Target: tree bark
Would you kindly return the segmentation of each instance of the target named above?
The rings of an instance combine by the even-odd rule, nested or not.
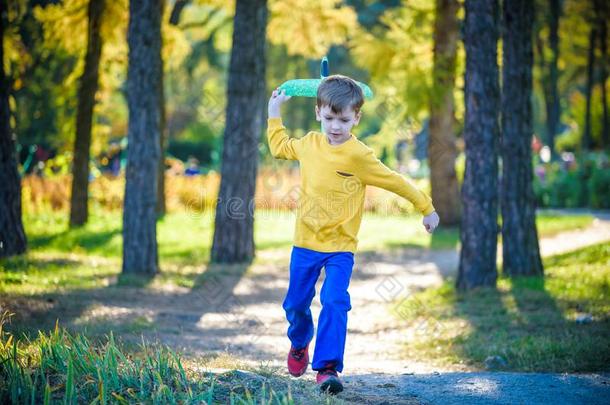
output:
[[[182,12],[186,5],[190,4],[190,0],[176,0],[172,9],[172,11],[169,18],[169,23],[175,26],[179,24],[180,17]]]
[[[237,0],[234,22],[233,42],[229,72],[228,97],[221,169],[221,181],[215,221],[215,228],[211,258],[215,262],[249,262],[254,258],[253,213],[253,203],[258,161],[258,145],[261,132],[265,91],[265,35],[267,19],[267,9],[266,0]]]
[[[453,95],[455,79],[458,32],[458,24],[457,13],[459,6],[458,0],[436,0],[436,16],[434,32],[434,53],[433,86],[430,107],[430,138],[428,146],[428,156],[431,180],[432,199],[443,226],[455,226],[459,224],[460,218],[459,189],[455,168],[455,163],[457,155],[456,141],[454,133],[454,100]]]
[[[534,11],[531,0],[504,0],[503,5],[504,26],[503,33],[502,118],[501,154],[502,158],[501,207],[502,219],[503,273],[512,277],[520,276],[543,275],[543,268],[540,256],[536,226],[535,203],[532,181],[532,163],[531,144],[533,129],[531,104],[533,55],[532,34]]]
[[[157,216],[161,217],[165,215],[166,211],[165,184],[165,174],[166,170],[165,163],[166,137],[166,115],[165,104],[164,81],[163,74],[161,74],[159,89],[160,117],[159,143],[160,151],[160,157],[158,167],[157,204],[156,208]],[[163,72],[163,60],[161,69]]]
[[[123,274],[133,274],[150,275],[158,272],[158,259],[156,233],[156,219],[157,181],[160,153],[160,90],[162,70],[161,49],[161,0],[130,0],[130,17],[128,30],[129,62],[127,82],[127,93],[129,113],[126,179],[123,222]]]
[[[80,82],[78,93],[78,102],[76,120],[76,133],[74,143],[71,194],[70,227],[82,226],[88,219],[88,191],[90,171],[89,167],[93,112],[95,103],[95,96],[98,88],[99,66],[103,43],[100,33],[101,22],[105,5],[103,0],[90,0],[88,6],[88,36],[84,70]]]
[[[4,70],[4,33],[8,26],[8,1],[0,0],[0,257],[7,257],[23,253],[27,250],[27,240],[22,223],[21,188],[15,145],[15,140],[10,127],[10,108],[9,99],[10,81]]]
[[[585,91],[586,104],[584,128],[581,144],[582,151],[588,151],[592,146],[591,121],[591,107],[593,84],[593,73],[595,62],[595,45],[597,37],[597,32],[596,27],[592,26],[590,31],[589,40],[589,46],[587,64],[587,81]]]
[[[557,158],[556,157],[555,139],[558,131],[560,116],[560,103],[558,91],[558,80],[559,74],[558,70],[559,48],[559,21],[561,13],[561,7],[560,0],[550,0],[549,17],[549,44],[552,54],[549,66],[549,75],[547,91],[545,95],[547,120],[547,129],[548,143],[553,159]]]
[[[160,156],[158,169],[157,202],[156,212],[158,217],[164,216],[166,212],[165,183],[165,159],[166,137],[166,116],[165,103],[164,80],[164,73],[163,60],[161,56],[161,69],[160,82],[158,88],[159,90],[160,128],[159,132]],[[165,0],[161,0],[160,5],[161,11],[160,9],[161,19],[164,13]],[[163,42],[161,45],[161,50],[163,47]]]
[[[600,71],[601,92],[602,100],[602,135],[601,137],[603,146],[606,150],[610,150],[610,135],[609,120],[607,98],[607,78],[608,74],[607,67],[608,58],[607,49],[607,22],[610,17],[608,12],[609,8],[607,2],[600,0],[595,0],[595,6],[598,24],[601,58],[599,65]]]
[[[499,91],[497,57],[498,21],[498,0],[466,0],[465,5],[466,12],[464,38],[466,52],[465,103],[466,108],[464,134],[466,153],[466,164],[464,180],[461,191],[463,210],[460,236],[462,245],[456,285],[458,289],[464,290],[482,286],[495,286],[497,277],[496,262],[497,236],[498,227],[497,220],[498,209],[497,205],[498,147],[498,113]]]

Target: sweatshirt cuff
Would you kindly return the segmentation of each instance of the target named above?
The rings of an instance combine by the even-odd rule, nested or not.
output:
[[[268,121],[267,121],[269,129],[276,128],[284,126],[283,125],[281,117],[277,117],[275,118],[268,118]]]
[[[430,214],[436,210],[432,204],[429,205],[421,212],[424,216],[426,216]]]

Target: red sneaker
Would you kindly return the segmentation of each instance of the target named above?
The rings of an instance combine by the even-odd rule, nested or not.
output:
[[[322,392],[326,392],[330,394],[335,394],[339,393],[343,390],[343,386],[341,380],[339,379],[337,371],[333,368],[328,368],[318,371],[316,379],[317,384],[319,385]]]
[[[309,344],[305,347],[300,349],[295,349],[292,345],[287,357],[287,362],[288,370],[291,375],[295,377],[299,377],[305,373],[307,369],[309,361],[308,348]]]

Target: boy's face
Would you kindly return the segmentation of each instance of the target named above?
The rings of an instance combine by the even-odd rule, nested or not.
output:
[[[350,132],[353,126],[358,124],[361,116],[361,112],[356,113],[352,108],[348,108],[338,113],[333,112],[330,106],[326,105],[320,108],[317,106],[315,107],[316,115],[316,119],[322,123],[322,128],[329,141],[330,144],[340,144],[346,141],[350,138]]]

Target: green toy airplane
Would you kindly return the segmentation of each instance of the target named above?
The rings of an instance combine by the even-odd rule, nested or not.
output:
[[[279,87],[280,91],[284,90],[287,96],[307,97],[316,98],[317,96],[317,90],[323,79],[329,76],[329,66],[327,57],[326,56],[321,59],[320,74],[320,79],[297,79],[286,81]],[[355,81],[363,91],[365,98],[369,99],[373,98],[373,93],[369,86],[363,83]]]

